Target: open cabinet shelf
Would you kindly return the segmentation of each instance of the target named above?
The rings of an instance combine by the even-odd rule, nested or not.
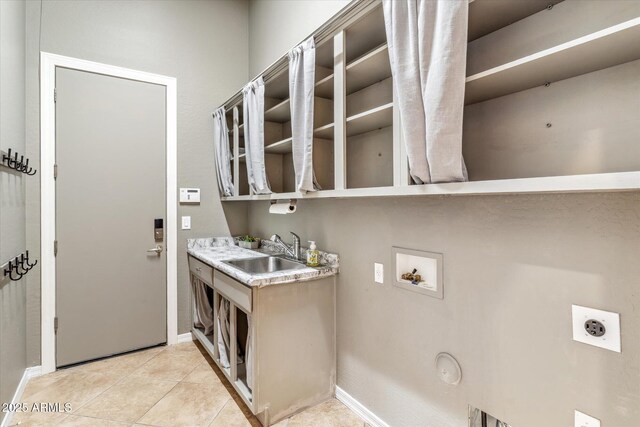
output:
[[[243,190],[235,197],[222,197],[225,201],[397,196],[565,193],[570,192],[640,191],[640,128],[637,124],[640,107],[640,2],[533,0],[470,0],[462,148],[470,182],[415,185],[411,182],[392,76],[381,4],[376,0],[353,2],[353,14],[346,13],[344,20],[318,30],[317,40],[314,118],[314,170],[323,187],[321,191],[302,193],[295,191],[287,65],[283,56],[266,80],[265,121],[265,164],[274,194],[253,196],[247,191],[242,121],[240,117],[234,135],[238,140],[235,178]]]
[[[290,137],[274,143],[269,145],[265,146],[265,153],[272,153],[279,154],[290,153],[292,150],[292,138]]]
[[[320,80],[315,84],[315,94],[320,97],[328,99],[333,99],[333,88],[334,84],[333,75],[332,73],[331,75],[327,76]]]
[[[349,64],[346,66],[347,78],[346,90],[348,94],[361,90],[375,83],[391,77],[391,71],[387,44],[385,43]]]
[[[562,0],[485,0],[470,0],[469,7],[469,17],[468,40],[472,41],[513,23],[543,10],[553,5],[558,3]]]
[[[289,99],[285,99],[285,100],[268,109],[264,114],[264,120],[267,121],[282,123],[289,121],[291,116],[290,107],[290,103]]]
[[[347,136],[354,136],[369,132],[374,130],[392,126],[393,122],[393,103],[390,103],[383,105],[347,118]]]
[[[495,98],[545,84],[569,78],[640,59],[640,18],[625,22],[513,61],[467,77],[465,103],[470,104]]]

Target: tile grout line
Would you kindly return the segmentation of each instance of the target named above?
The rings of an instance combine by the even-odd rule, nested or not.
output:
[[[180,385],[180,381],[177,381],[176,384],[172,387],[163,395],[142,415],[138,418],[137,419],[133,424],[141,424],[145,425],[154,426],[153,424],[148,424],[139,422],[153,409],[153,408],[157,406],[159,402],[163,400],[179,383]]]
[[[126,378],[130,377],[132,373],[159,355],[166,351],[166,349],[164,349],[143,363],[133,371],[130,373],[125,375],[114,383],[106,389],[101,392],[97,395],[85,402],[81,404],[79,408],[73,411],[68,414],[73,414],[80,410],[93,401],[99,397],[116,385],[121,383]],[[115,359],[122,356],[116,356]],[[97,418],[100,419],[102,418]]]
[[[220,414],[224,408],[228,405],[230,401],[233,401],[233,399],[230,395],[228,398],[228,399],[218,412],[216,414],[207,425],[207,426],[211,426],[215,420]]]

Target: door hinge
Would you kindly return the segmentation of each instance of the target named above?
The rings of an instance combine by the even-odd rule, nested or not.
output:
[[[54,88],[54,103],[58,102],[57,101],[57,88]]]
[[[58,169],[58,165],[56,164],[54,164],[54,171],[53,176],[54,174],[54,179],[57,179]]]
[[[54,332],[56,332],[57,334],[58,328],[58,317],[56,317],[58,316],[54,317]]]
[[[54,240],[54,256],[57,256],[58,248],[58,244],[57,240]]]

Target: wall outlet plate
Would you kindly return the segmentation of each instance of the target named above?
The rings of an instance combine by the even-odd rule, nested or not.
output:
[[[617,352],[621,352],[620,323],[620,314],[592,308],[572,305],[573,340]],[[603,324],[606,330],[604,334],[600,336],[594,336],[588,333],[584,323],[592,319]]]
[[[376,283],[384,284],[384,268],[383,264],[379,263],[374,263],[374,279]]]
[[[574,424],[575,427],[600,427],[601,424],[599,420],[595,418],[576,410],[575,409]]]

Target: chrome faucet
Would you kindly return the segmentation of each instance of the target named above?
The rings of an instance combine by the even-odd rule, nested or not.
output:
[[[284,243],[278,234],[275,234],[271,236],[270,240],[280,245],[286,254],[293,258],[297,260],[301,260],[300,238],[296,233],[290,232],[293,238],[293,243],[291,246]]]

